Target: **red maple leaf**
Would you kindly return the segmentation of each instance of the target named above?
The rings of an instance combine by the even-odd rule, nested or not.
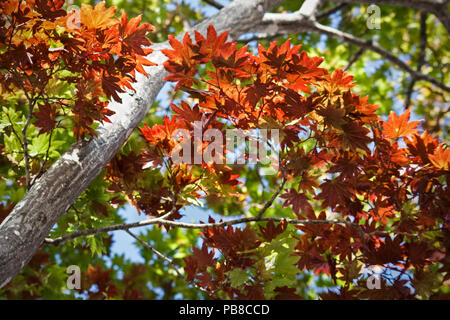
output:
[[[172,109],[176,114],[178,116],[184,120],[188,123],[192,124],[196,121],[200,121],[202,117],[202,114],[200,113],[198,105],[196,105],[191,109],[189,105],[183,101],[181,103],[181,107],[176,106],[175,104],[171,104]]]
[[[283,233],[287,226],[287,222],[283,219],[276,227],[273,221],[268,221],[265,227],[260,226],[259,228],[261,233],[261,234],[266,241],[270,242],[280,234]]]
[[[197,44],[195,51],[197,52],[196,60],[207,62],[211,57],[220,55],[221,50],[225,50],[233,43],[229,42],[227,44],[226,40],[228,36],[228,31],[224,32],[218,36],[216,31],[212,25],[208,25],[207,34],[206,40],[198,31],[194,31]]]
[[[218,258],[214,258],[214,250],[209,251],[208,253],[208,248],[204,242],[201,249],[194,247],[193,248],[193,255],[195,258],[197,270],[200,272],[205,272],[207,268],[207,267],[214,266]]]
[[[133,51],[139,55],[144,55],[148,54],[152,51],[144,51],[143,47],[151,45],[151,41],[146,37],[146,34],[154,30],[154,27],[147,23],[140,25],[141,20],[142,16],[140,15],[129,20],[129,22],[125,11],[122,11],[121,20],[119,27],[119,33],[124,43],[128,45]]]
[[[166,55],[169,59],[163,64],[166,70],[172,73],[180,73],[192,76],[196,73],[194,57],[195,57],[195,53],[193,50],[194,45],[193,44],[191,38],[187,32],[183,39],[183,43],[177,40],[174,36],[170,35],[168,36],[169,42],[173,49],[162,49],[161,52]],[[168,80],[167,78],[163,80]]]
[[[307,217],[314,216],[314,211],[305,194],[299,193],[294,189],[290,189],[287,193],[284,194],[280,197],[286,199],[283,206],[286,207],[292,205],[293,212],[299,217],[305,216]]]
[[[339,204],[345,206],[346,202],[351,198],[353,194],[352,191],[351,186],[349,183],[326,179],[325,182],[320,185],[321,193],[316,196],[316,199],[323,199],[322,207],[324,208],[329,207],[333,208]]]
[[[33,115],[38,119],[34,123],[35,126],[40,128],[39,134],[41,134],[51,130],[55,128],[56,124],[56,116],[57,118],[56,108],[52,106],[49,104],[45,104],[43,105],[39,105],[39,111],[37,112],[33,112]]]

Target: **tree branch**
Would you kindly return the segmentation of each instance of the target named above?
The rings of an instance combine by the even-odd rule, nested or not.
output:
[[[420,17],[420,51],[416,71],[419,72],[421,71],[422,67],[425,63],[425,53],[427,42],[427,34],[426,25],[427,13],[421,12]],[[412,77],[411,81],[408,87],[406,95],[405,108],[406,109],[408,109],[411,103],[411,99],[413,91],[414,86],[416,82],[416,78]]]
[[[286,170],[283,166],[281,156],[279,159],[279,168],[281,169],[282,177],[282,181],[277,191],[272,195],[271,199],[267,202],[265,204],[261,211],[258,213],[257,217],[260,218],[262,217],[267,210],[273,203],[276,199],[283,189],[285,184],[287,181]]]
[[[27,119],[25,124],[22,130],[22,136],[24,155],[25,169],[26,187],[27,191],[31,186],[31,182],[30,163],[30,159],[28,151],[28,141],[27,132],[26,132],[31,122],[33,109],[34,107],[34,102],[30,102]]]
[[[302,4],[301,8],[297,11],[298,14],[307,19],[311,19],[314,20],[316,16],[316,12],[317,12],[322,2],[322,0],[307,0]]]
[[[201,0],[208,4],[220,10],[220,8],[221,10],[224,6],[214,0]]]
[[[316,20],[319,21],[330,16],[331,15],[347,7],[349,5],[345,3],[341,3],[343,4],[336,5],[336,6],[329,9],[323,11],[318,14],[317,13]]]
[[[365,48],[360,48],[349,61],[347,65],[342,69],[345,71],[347,71],[361,56],[365,51]]]
[[[197,289],[209,295],[210,296],[215,299],[219,299],[215,294],[215,293],[201,287],[192,281],[190,281],[179,271],[177,266],[175,264],[172,259],[169,258],[154,248],[134,234],[127,229],[125,231],[136,240],[146,248],[150,250],[160,258],[168,263],[174,270],[179,278],[186,282],[190,284]]]
[[[149,78],[137,73],[134,87],[136,92],[131,94],[125,93],[120,95],[123,103],[111,102],[109,106],[115,113],[110,119],[112,123],[103,125],[98,128],[98,136],[89,141],[81,141],[76,143],[47,170],[42,176],[30,189],[23,199],[19,202],[0,226],[0,288],[4,286],[26,266],[49,232],[62,215],[103,169],[120,148],[143,118],[163,85],[163,78],[168,75],[162,64],[167,58],[158,50],[171,47],[167,41],[153,46],[154,52],[146,57],[159,65],[146,68]],[[236,39],[242,34],[252,29],[263,17],[264,13],[282,2],[284,0],[236,0],[221,10],[214,16],[197,25],[190,31],[192,35],[194,29],[205,35],[208,25],[213,24],[218,33],[229,30],[231,39]]]
[[[189,223],[177,221],[171,221],[157,218],[133,223],[121,224],[105,227],[80,231],[64,236],[52,239],[47,237],[45,240],[45,244],[54,245],[58,245],[66,241],[72,240],[77,238],[110,232],[120,230],[125,230],[152,225],[159,225],[177,228],[192,229],[200,229],[224,227],[243,223],[258,222],[265,222],[269,221],[276,222],[280,222],[284,221],[289,224],[301,225],[316,224],[341,224],[354,227],[360,234],[363,242],[364,240],[364,233],[359,225],[345,220],[334,219],[332,220],[308,220],[267,217],[260,217],[256,216],[254,217],[247,217],[212,223]]]

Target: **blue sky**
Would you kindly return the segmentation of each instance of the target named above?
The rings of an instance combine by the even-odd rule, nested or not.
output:
[[[114,242],[112,246],[112,253],[119,254],[123,254],[128,259],[134,262],[144,262],[143,258],[140,256],[138,248],[134,244],[135,240],[124,231],[112,231]],[[193,223],[194,222],[207,221],[209,216],[209,215],[216,216],[211,210],[206,211],[198,207],[190,206],[182,209],[181,212],[184,216],[180,221]],[[124,209],[119,210],[119,214],[124,218],[126,223],[131,223],[146,220],[146,216],[142,214],[140,215],[134,207],[130,205],[126,205]],[[149,226],[147,227],[142,227],[131,230],[137,234],[143,233],[154,226]]]

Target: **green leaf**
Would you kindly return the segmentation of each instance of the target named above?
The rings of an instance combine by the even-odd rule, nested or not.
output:
[[[40,134],[33,138],[31,143],[28,147],[30,156],[33,157],[40,155],[45,155],[49,145],[49,135],[47,134]]]
[[[238,268],[236,268],[229,272],[228,271],[228,275],[230,282],[231,287],[236,288],[238,288],[245,284],[249,278],[249,277],[246,271]]]

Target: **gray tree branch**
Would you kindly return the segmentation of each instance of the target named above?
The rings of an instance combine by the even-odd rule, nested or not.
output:
[[[219,222],[209,223],[190,223],[178,221],[171,221],[158,218],[150,219],[138,222],[120,224],[99,228],[84,230],[56,238],[53,239],[49,238],[45,239],[45,243],[51,245],[59,245],[64,242],[78,238],[121,230],[125,230],[152,225],[168,226],[173,228],[196,229],[216,228],[228,226],[245,223],[258,222],[265,222],[269,221],[276,222],[285,222],[289,224],[300,225],[333,224],[340,224],[354,227],[363,235],[361,227],[357,224],[352,222],[340,219],[326,220],[294,219],[278,218],[270,217],[257,216],[253,217],[238,218]]]
[[[306,0],[301,7],[297,12],[300,15],[307,19],[315,19],[317,11],[319,10],[321,3],[322,5],[323,0]]]

